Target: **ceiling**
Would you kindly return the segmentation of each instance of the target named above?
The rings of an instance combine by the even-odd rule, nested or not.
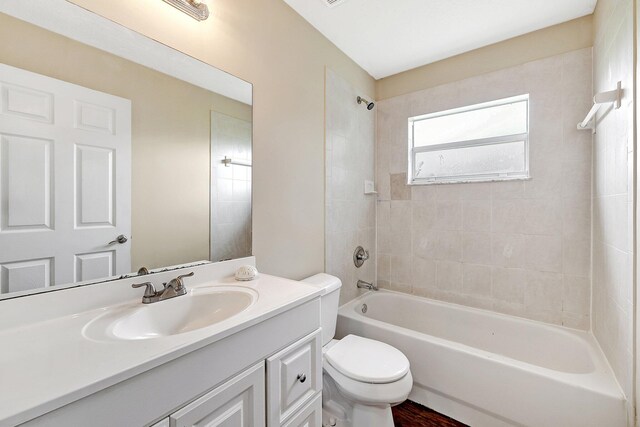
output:
[[[376,79],[381,78],[540,29],[590,14],[594,11],[597,0],[339,0],[336,6],[327,7],[327,0],[283,0],[288,4],[332,42]]]

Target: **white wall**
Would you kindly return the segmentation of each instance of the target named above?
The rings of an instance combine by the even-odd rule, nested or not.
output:
[[[613,369],[627,397],[633,401],[633,238],[633,199],[634,147],[633,100],[634,20],[632,0],[599,0],[594,16],[595,29],[594,52],[594,92],[607,91],[615,88],[617,81],[621,81],[624,92],[621,109],[615,110],[609,105],[598,113],[597,132],[594,139],[593,164],[593,330]]]
[[[577,19],[542,29],[432,63],[381,79],[376,82],[376,99],[381,100],[444,84],[519,65],[529,62],[593,46],[593,18],[591,14]]]
[[[326,151],[325,155],[326,171],[326,244],[326,272],[340,278],[343,284],[341,291],[341,303],[354,298],[359,292],[356,285],[358,279],[370,282],[375,281],[375,195],[364,195],[364,180],[374,180],[375,118],[375,110],[371,111],[356,103],[357,95],[368,97],[366,93],[361,93],[335,72],[328,69],[326,80]],[[356,268],[353,261],[354,250],[359,245],[370,251],[370,258],[360,268]]]
[[[582,329],[589,329],[590,288],[591,202],[591,133],[576,130],[576,125],[591,107],[591,48],[586,48],[384,100],[378,103],[377,137],[377,181],[380,193],[378,208],[378,277],[380,285],[396,290]],[[407,117],[508,97],[530,93],[530,180],[490,183],[407,186]]]

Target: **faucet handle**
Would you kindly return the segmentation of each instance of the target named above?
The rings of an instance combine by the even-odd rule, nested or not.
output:
[[[176,278],[180,280],[181,280],[186,277],[190,277],[194,276],[195,273],[192,270],[192,272],[182,275],[180,275]]]
[[[135,284],[131,284],[132,288],[139,288],[145,286],[146,286],[144,297],[150,298],[156,296],[156,290],[154,286],[151,282],[143,282],[145,283]]]
[[[363,265],[365,261],[369,259],[370,255],[369,256],[369,251],[364,249],[362,246],[358,246],[355,250],[353,257],[354,265],[358,268],[359,268]]]
[[[177,277],[171,280],[165,287],[173,287],[177,292],[185,287],[184,285],[183,278],[188,277],[194,276],[194,271],[183,275],[180,275]]]

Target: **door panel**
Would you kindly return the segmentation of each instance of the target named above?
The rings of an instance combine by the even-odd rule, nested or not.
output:
[[[75,178],[76,192],[76,227],[114,226],[113,215],[114,196],[113,192],[114,182],[114,153],[112,149],[88,146],[76,145],[75,159],[76,163],[76,174]]]
[[[264,362],[261,363],[245,371],[170,416],[170,427],[262,427],[265,423],[265,395]]]
[[[294,403],[300,399],[313,388],[311,381],[300,382],[298,378],[301,373],[312,372],[312,365],[314,361],[313,347],[310,345],[305,345],[297,351],[290,354],[280,360],[281,366],[281,384],[288,389],[283,390],[283,403],[285,407],[289,407]]]
[[[80,280],[91,280],[131,272],[130,243],[108,245],[120,234],[131,236],[131,101],[5,65],[0,63],[0,262],[4,281],[18,280],[19,274],[9,274],[9,267],[47,259],[49,264],[49,281],[43,280],[39,286],[34,283],[35,277],[47,275],[31,267],[29,288],[69,283]],[[25,281],[3,284],[0,292],[25,288]]]
[[[2,206],[0,213],[2,220],[0,229],[6,231],[44,229],[49,229],[52,223],[52,209],[51,205],[53,180],[52,173],[52,141],[13,135],[0,135],[0,167],[1,175],[0,202]]]
[[[101,278],[115,275],[114,251],[106,251],[100,252],[75,255],[75,262],[76,272],[74,280],[76,282],[93,280]]]
[[[50,286],[52,277],[51,273],[51,258],[40,259],[0,264],[0,292],[4,293],[24,291],[40,287],[41,283],[45,287]]]
[[[79,101],[74,101],[75,117],[75,127],[78,129],[82,129],[87,131],[111,134],[115,134],[116,118],[116,114],[114,109],[104,106],[91,104]]]
[[[279,426],[310,401],[322,388],[322,377],[321,330],[317,331],[303,338],[290,346],[271,356],[267,360],[267,383],[269,399],[267,413],[269,426]]]
[[[288,421],[282,427],[322,427],[322,396],[319,392],[314,399],[304,408],[302,409]]]
[[[18,116],[18,117],[33,120],[49,123],[53,122],[53,94],[46,92],[0,82],[0,90],[2,98],[2,110],[0,110],[2,114]]]

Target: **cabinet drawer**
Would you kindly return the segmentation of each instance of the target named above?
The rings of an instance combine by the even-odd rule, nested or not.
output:
[[[268,426],[272,427],[279,426],[286,421],[293,414],[309,402],[322,388],[322,372],[321,333],[320,329],[277,353],[267,359],[267,381],[268,395],[267,414]]]
[[[170,416],[170,427],[230,426],[237,427],[264,427],[264,402],[265,398],[264,373],[264,362],[261,363],[243,372]]]
[[[322,397],[321,393],[318,393],[309,404],[297,413],[288,421],[282,427],[322,427]]]

